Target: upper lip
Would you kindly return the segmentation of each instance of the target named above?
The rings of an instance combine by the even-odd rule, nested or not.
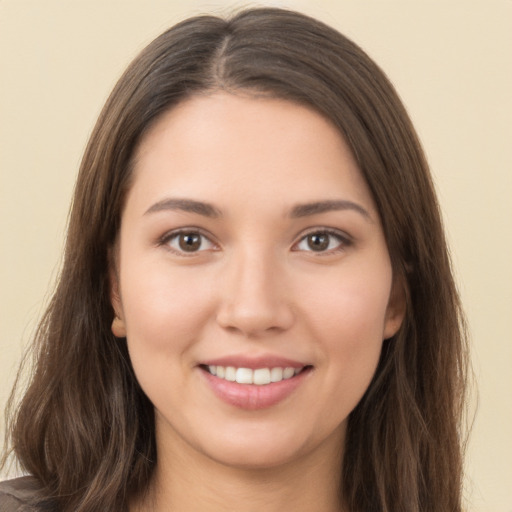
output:
[[[217,366],[254,369],[265,368],[287,367],[296,368],[302,368],[309,365],[305,363],[275,355],[265,355],[252,357],[245,355],[232,355],[201,361],[200,365],[211,366]]]

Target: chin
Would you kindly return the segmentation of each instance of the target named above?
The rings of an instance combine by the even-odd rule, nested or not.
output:
[[[322,433],[315,429],[293,432],[290,427],[286,428],[267,425],[262,425],[254,427],[244,427],[243,431],[236,432],[224,430],[215,442],[212,437],[201,449],[209,458],[222,465],[247,470],[256,470],[275,469],[292,464],[325,451],[332,455],[338,447],[341,458],[345,429],[345,422],[330,433]]]
[[[236,445],[231,445],[222,451],[218,450],[210,454],[211,458],[218,463],[229,467],[253,471],[277,468],[281,467],[293,462],[302,456],[302,447],[298,448],[290,447],[278,446],[271,444],[265,447],[249,448],[247,442],[240,446]]]

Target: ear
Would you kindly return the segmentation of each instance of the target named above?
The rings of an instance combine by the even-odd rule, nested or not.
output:
[[[388,339],[394,336],[400,328],[404,320],[406,309],[406,293],[404,279],[402,276],[395,276],[393,282],[388,305],[386,311],[383,339]]]
[[[109,252],[109,273],[110,295],[111,304],[114,310],[115,317],[112,322],[111,329],[114,336],[121,338],[126,337],[126,329],[124,320],[124,316],[120,294],[119,279],[114,255],[115,249]]]
[[[124,321],[123,319],[117,316],[113,319],[112,323],[111,328],[113,335],[118,338],[122,338],[126,337],[126,330],[125,326]]]

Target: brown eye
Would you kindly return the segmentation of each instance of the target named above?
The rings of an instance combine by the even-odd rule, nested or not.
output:
[[[306,237],[308,247],[313,251],[324,251],[329,248],[330,240],[330,235],[326,233],[312,233]]]
[[[196,251],[200,249],[202,240],[200,235],[196,233],[181,233],[178,237],[178,242],[180,249],[186,252],[192,252]]]
[[[209,240],[209,238],[197,231],[182,231],[169,235],[163,242],[164,244],[169,246],[174,252],[179,254],[188,253],[190,254],[197,253],[214,248],[214,244]]]
[[[349,237],[337,232],[319,230],[307,234],[294,246],[294,250],[319,253],[326,252],[339,251],[351,245],[351,242]]]

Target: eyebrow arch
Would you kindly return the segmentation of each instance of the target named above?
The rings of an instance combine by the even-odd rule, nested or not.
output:
[[[291,210],[290,216],[293,218],[299,218],[323,213],[331,211],[352,210],[360,214],[368,220],[371,221],[372,219],[368,211],[360,205],[354,202],[347,200],[327,200],[301,204],[294,206]]]
[[[167,210],[182,211],[193,213],[212,218],[217,218],[221,216],[221,212],[211,204],[190,199],[174,198],[166,198],[152,205],[143,215]]]

